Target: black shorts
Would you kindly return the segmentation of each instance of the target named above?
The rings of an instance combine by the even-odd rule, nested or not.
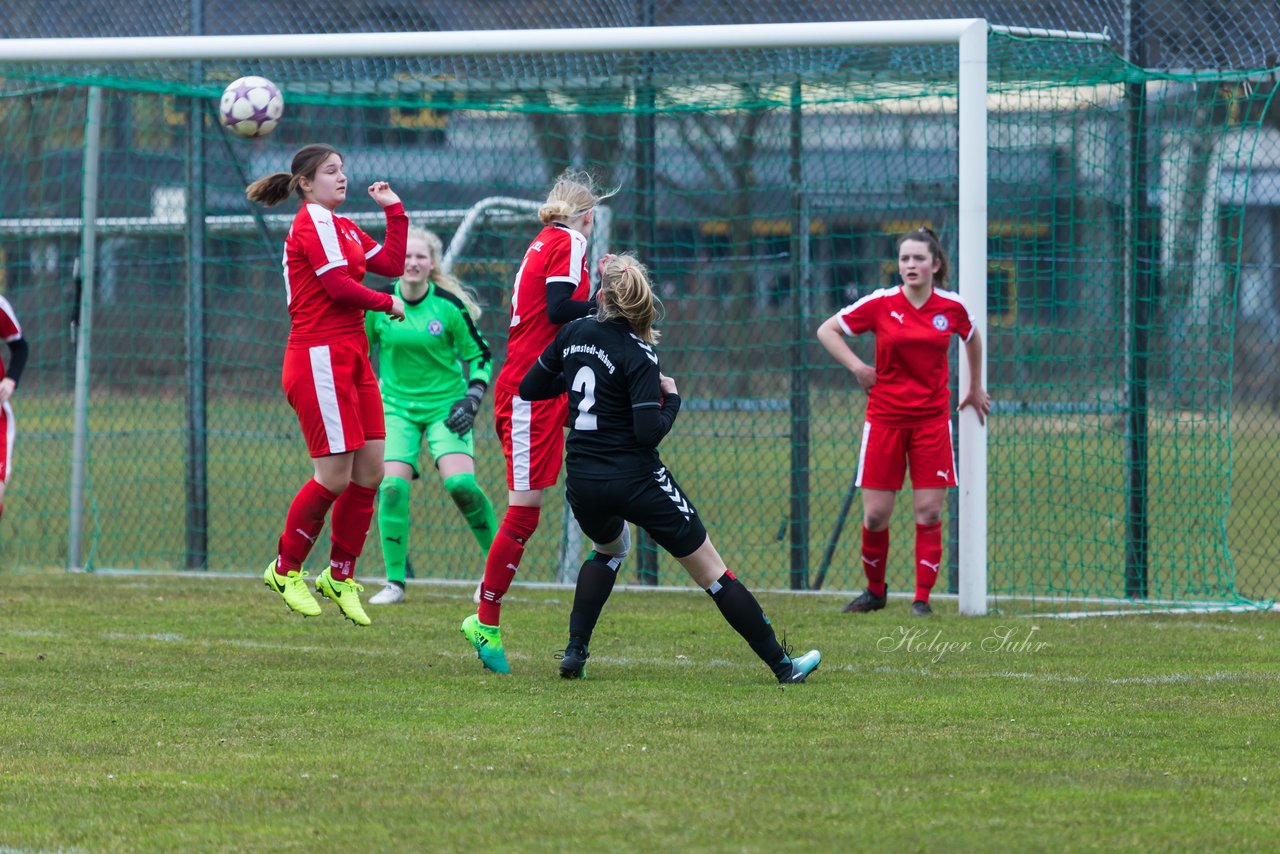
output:
[[[707,533],[696,510],[664,466],[654,472],[623,476],[607,481],[575,479],[571,471],[566,478],[566,496],[575,517],[584,533],[597,543],[607,543],[620,536],[623,521],[634,523],[646,531],[659,545],[676,558],[686,557],[700,548],[707,538]]]

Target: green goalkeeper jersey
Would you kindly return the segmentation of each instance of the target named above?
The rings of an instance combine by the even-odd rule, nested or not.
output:
[[[381,312],[366,312],[365,327],[372,353],[377,355],[381,391],[385,401],[420,416],[427,421],[444,418],[452,404],[464,395],[469,382],[479,380],[488,385],[492,369],[492,355],[488,345],[461,300],[430,282],[426,296],[416,303],[405,299],[397,280],[394,291],[405,301],[406,318],[402,323]],[[463,363],[468,367],[464,376]]]

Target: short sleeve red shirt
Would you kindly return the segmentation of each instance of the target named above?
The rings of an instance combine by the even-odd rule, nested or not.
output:
[[[21,339],[23,335],[17,316],[8,300],[0,295],[0,341],[9,342]],[[6,375],[4,364],[0,361],[0,379],[4,379]]]
[[[547,317],[547,284],[561,282],[573,285],[572,299],[582,301],[589,297],[590,282],[587,266],[587,239],[580,233],[561,224],[553,224],[544,228],[529,246],[517,274],[511,301],[511,314],[506,358],[497,380],[498,386],[515,394],[526,372],[555,336],[561,325],[552,323]]]
[[[973,332],[973,319],[957,293],[936,288],[925,303],[918,309],[907,299],[901,287],[877,290],[843,309],[837,316],[845,333],[852,336],[868,332],[874,334],[876,382],[870,391],[866,415],[868,421],[896,427],[911,427],[949,415],[949,381],[948,350],[952,334],[967,342]]]
[[[382,246],[350,220],[314,203],[306,203],[297,213],[286,241],[283,261],[287,302],[292,324],[289,345],[303,347],[326,343],[352,335],[364,335],[364,311],[357,307],[337,305],[329,296],[319,279],[321,274],[343,266],[351,279],[361,283],[365,275],[367,259],[382,250]]]

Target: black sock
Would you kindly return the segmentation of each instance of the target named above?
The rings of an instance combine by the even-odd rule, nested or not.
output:
[[[388,583],[390,585],[394,585],[404,591],[406,585],[403,581],[391,580],[389,578]]]
[[[726,572],[707,591],[728,623],[746,640],[757,656],[769,666],[777,676],[786,675],[790,669],[790,661],[777,639],[773,629],[752,593],[730,573]]]
[[[621,558],[605,555],[592,551],[580,568],[576,585],[569,626],[570,642],[578,642],[585,646],[589,643],[600,614],[613,588],[617,575],[617,569],[621,564]]]

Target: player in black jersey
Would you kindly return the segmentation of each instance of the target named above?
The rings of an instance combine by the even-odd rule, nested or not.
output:
[[[518,389],[524,400],[548,399],[568,391],[570,432],[566,444],[566,497],[579,524],[595,547],[580,569],[570,621],[569,641],[559,666],[563,678],[580,678],[587,658],[590,638],[631,542],[627,522],[634,522],[677,559],[695,581],[710,594],[725,618],[783,683],[803,682],[822,660],[816,649],[792,660],[784,650],[755,598],[727,567],[708,536],[696,510],[661,461],[656,447],[671,429],[681,405],[674,380],[661,373],[655,345],[660,335],[653,327],[658,308],[643,265],[630,255],[607,257],[597,298],[598,314],[567,323],[526,374]]]

